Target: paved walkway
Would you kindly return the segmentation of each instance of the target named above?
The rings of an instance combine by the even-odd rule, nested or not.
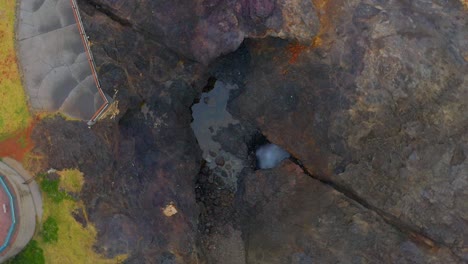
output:
[[[20,164],[13,160],[5,157],[1,163],[0,161],[0,175],[3,175],[11,187],[11,192],[14,193],[16,201],[16,221],[17,219],[16,233],[15,237],[11,244],[0,257],[0,263],[20,252],[24,248],[34,235],[37,219],[42,219],[42,200],[38,185],[34,181],[29,184],[24,184],[31,176],[27,174]],[[16,167],[19,171],[12,169]]]
[[[77,25],[70,0],[21,0],[19,4],[17,27],[18,56],[23,75],[23,82],[30,99],[30,104],[33,111],[41,111],[52,112],[59,111],[71,117],[88,120],[100,109],[104,102],[97,88],[83,43]]]
[[[39,220],[43,219],[42,218],[43,212],[42,197],[40,188],[37,182],[33,181],[28,184],[28,186],[32,196],[35,208],[35,210]],[[29,174],[19,162],[13,159],[8,157],[4,157],[3,159],[2,157],[2,162],[12,169],[19,175],[23,178],[23,182],[29,180],[33,178],[33,176]]]

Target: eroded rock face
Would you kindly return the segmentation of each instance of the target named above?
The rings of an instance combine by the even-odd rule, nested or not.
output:
[[[198,210],[195,204],[195,178],[201,166],[201,153],[190,126],[191,118],[190,107],[207,78],[199,64],[185,60],[159,43],[147,38],[124,24],[117,22],[87,3],[80,3],[81,13],[91,41],[103,89],[115,99],[117,107],[114,118],[98,123],[90,129],[85,123],[65,121],[60,118],[46,119],[40,122],[33,133],[36,144],[35,152],[43,156],[42,169],[78,168],[85,174],[85,183],[81,196],[85,203],[90,220],[98,229],[97,251],[111,257],[121,254],[130,254],[129,263],[194,263],[198,260],[196,244]],[[168,214],[165,210],[169,205],[176,213]]]
[[[317,32],[319,23],[315,9],[311,1],[307,0],[248,0],[236,1],[232,0],[226,1],[213,0],[145,1],[131,2],[123,0],[112,1],[104,0],[87,0],[100,7],[120,22],[128,25],[150,37],[162,42],[171,49],[180,53],[187,57],[207,64],[219,56],[236,50],[240,45],[245,37],[253,38],[271,36],[298,40],[304,42],[310,42]]]
[[[448,249],[444,249],[434,252],[401,235],[399,231],[384,221],[381,217],[328,186],[314,179],[303,173],[301,168],[290,161],[285,161],[281,167],[270,170],[259,171],[247,175],[242,183],[245,190],[242,200],[241,207],[249,213],[245,214],[243,234],[245,238],[246,252],[246,263],[290,263],[294,264],[307,263],[456,263],[456,259]]]
[[[78,2],[90,38],[103,89],[118,102],[114,119],[102,121],[89,130],[83,123],[65,121],[59,118],[43,120],[35,129],[36,153],[41,154],[43,169],[80,168],[87,180],[82,193],[90,219],[98,229],[97,250],[108,256],[130,253],[129,263],[202,263],[231,256],[246,256],[247,263],[325,263],[337,261],[416,263],[461,263],[467,260],[467,166],[468,140],[466,132],[467,116],[468,29],[466,12],[459,1],[355,0],[306,1],[300,0],[188,1],[137,1],[83,0]],[[248,160],[248,141],[257,128],[272,142],[287,150],[309,174],[332,185],[312,179],[297,166],[286,160],[280,168],[256,173],[246,169],[233,211],[234,196],[213,182],[199,191],[199,197],[215,189],[219,196],[210,197],[212,216],[222,215],[225,235],[215,234],[213,241],[222,241],[216,257],[199,248],[198,215],[195,194],[195,178],[202,166],[201,153],[191,127],[191,107],[209,76],[209,70],[239,86],[230,102],[229,111],[239,122],[217,135],[217,140],[224,140],[223,149]],[[256,39],[246,41],[246,59],[233,64],[240,70],[223,74],[223,65],[210,69],[198,62],[208,63],[220,55],[236,49],[245,38]],[[218,203],[227,208],[229,214],[218,212]],[[233,263],[242,263],[243,257],[237,257]]]
[[[368,206],[395,224],[427,238],[429,246],[450,248],[459,257],[458,261],[467,260],[467,213],[468,188],[467,161],[464,157],[468,150],[466,126],[468,110],[467,78],[468,64],[466,59],[468,34],[466,11],[458,1],[348,1],[346,6],[339,1],[329,1],[324,11],[329,17],[320,19],[325,27],[316,47],[295,46],[279,40],[255,41],[249,42],[252,62],[244,93],[230,106],[233,116],[255,123],[270,141],[281,146],[303,163],[308,172],[318,178],[329,181],[366,202]]]

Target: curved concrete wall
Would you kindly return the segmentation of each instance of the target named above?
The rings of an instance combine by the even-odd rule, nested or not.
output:
[[[6,179],[5,180],[4,176],[0,175],[0,186],[4,191],[8,197],[11,222],[8,232],[5,239],[1,245],[0,246],[0,254],[4,252],[9,246],[11,242],[14,237],[14,234],[16,230],[16,208],[14,196],[14,193],[11,192]]]
[[[0,256],[0,263],[1,263],[19,253],[27,244],[30,241],[34,234],[36,226],[36,217],[42,216],[42,200],[40,196],[40,192],[36,193],[36,191],[39,191],[37,184],[33,182],[29,184],[24,184],[25,180],[29,179],[27,175],[21,175],[14,169],[11,167],[22,166],[13,160],[6,158],[0,164],[0,174],[7,180],[12,193],[15,195],[16,203],[16,219],[17,223],[16,227],[17,231],[16,236],[13,241],[11,241],[10,246],[4,251],[2,256]],[[37,199],[41,199],[38,202]]]

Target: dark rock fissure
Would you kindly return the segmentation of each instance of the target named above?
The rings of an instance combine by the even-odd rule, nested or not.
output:
[[[429,248],[430,249],[435,249],[439,247],[443,247],[447,248],[452,252],[454,256],[457,256],[450,247],[441,241],[437,241],[425,234],[425,232],[418,228],[407,223],[403,222],[393,215],[378,208],[372,205],[353,191],[343,186],[332,181],[327,180],[323,180],[323,178],[316,175],[310,173],[301,161],[293,156],[289,158],[302,169],[303,173],[307,175],[313,179],[332,188],[343,195],[350,199],[354,201],[365,208],[375,213],[385,221],[385,222],[401,232],[408,238],[418,244]]]
[[[98,3],[94,0],[82,0],[85,4],[89,6],[96,11],[104,15],[121,26],[127,28],[131,28],[134,33],[138,33],[146,39],[150,40],[162,45],[174,54],[177,54],[180,58],[185,60],[189,63],[194,63],[196,62],[193,58],[189,57],[185,54],[181,53],[170,45],[166,45],[166,42],[160,40],[164,37],[156,35],[155,34],[133,23],[129,20],[120,16],[111,10],[112,9],[102,4]]]
[[[217,78],[213,76],[212,76],[208,78],[207,83],[203,89],[202,91],[203,93],[207,93],[214,89],[215,88],[215,84],[217,80]]]
[[[197,204],[202,207],[199,217],[198,228],[202,236],[210,236],[218,226],[223,226],[229,223],[235,224],[239,219],[235,209],[233,207],[233,200],[236,195],[237,191],[228,189],[218,175],[208,168],[205,162],[196,178],[196,184],[195,191]],[[429,249],[446,248],[450,250],[454,256],[458,257],[446,243],[432,238],[419,228],[403,221],[399,219],[395,216],[371,204],[352,190],[333,181],[322,179],[325,177],[320,177],[309,172],[302,162],[297,158],[291,155],[290,160],[299,166],[306,175],[319,182],[330,187],[368,210],[373,212],[385,222],[400,232],[406,237],[416,243]],[[245,162],[251,162],[251,168],[255,170],[258,169],[256,159],[251,157],[255,156],[255,152],[258,147],[271,142],[259,130],[257,133],[253,134],[251,140],[247,142],[249,159]],[[203,93],[207,93],[214,89],[215,84],[218,79],[212,75],[207,81],[206,85],[203,89]],[[199,103],[198,96],[194,103]]]
[[[192,16],[188,15],[183,22],[187,27],[182,27],[172,35],[166,35],[167,31],[161,30],[172,27],[151,30],[159,24],[147,21],[143,23],[139,20],[139,13],[131,11],[140,4],[131,5],[121,9],[112,7],[117,1],[89,0],[78,0],[86,8],[96,10],[96,15],[109,18],[102,21],[97,20],[92,22],[106,26],[110,20],[115,21],[118,29],[126,32],[122,38],[122,44],[117,45],[115,39],[119,35],[112,31],[112,43],[105,42],[104,49],[99,51],[99,45],[94,47],[99,59],[99,52],[120,62],[125,59],[128,51],[133,50],[129,53],[129,62],[121,65],[104,65],[103,73],[109,72],[103,80],[109,79],[113,81],[123,76],[131,77],[128,85],[128,96],[133,98],[122,100],[121,113],[120,122],[116,125],[117,133],[108,132],[104,133],[106,140],[109,135],[122,142],[106,149],[102,139],[91,133],[86,134],[86,130],[70,129],[70,133],[74,136],[75,130],[88,137],[80,143],[86,146],[93,145],[93,151],[81,152],[74,152],[86,166],[84,173],[91,175],[105,168],[111,168],[116,171],[108,176],[104,173],[95,177],[89,177],[89,183],[86,191],[88,199],[87,207],[94,213],[90,214],[100,230],[100,247],[113,249],[109,254],[114,254],[124,246],[115,243],[120,237],[129,238],[130,246],[135,241],[152,244],[148,249],[137,246],[130,248],[134,253],[134,263],[143,263],[149,259],[154,260],[157,253],[159,260],[173,261],[174,256],[165,252],[168,244],[175,245],[175,251],[191,260],[190,255],[185,249],[193,250],[182,243],[186,239],[191,242],[192,237],[200,235],[201,239],[195,242],[203,244],[203,240],[207,240],[210,235],[217,235],[223,226],[232,225],[239,231],[235,224],[244,215],[233,205],[235,197],[242,195],[242,188],[236,190],[226,187],[222,180],[228,178],[222,173],[231,170],[232,160],[226,159],[225,153],[211,153],[207,160],[211,159],[211,165],[215,168],[208,168],[206,163],[199,168],[201,157],[197,149],[203,145],[195,140],[186,124],[193,121],[192,106],[201,99],[206,99],[208,103],[211,99],[202,97],[202,92],[209,93],[214,87],[214,83],[218,80],[230,85],[237,85],[238,88],[230,90],[228,105],[241,95],[247,94],[254,99],[248,100],[244,98],[238,105],[234,104],[234,108],[244,109],[242,113],[234,111],[228,111],[239,122],[225,126],[212,135],[213,139],[221,145],[222,149],[236,155],[241,160],[244,171],[236,177],[241,181],[245,174],[258,175],[264,174],[269,175],[267,171],[261,171],[253,172],[255,165],[255,149],[259,146],[269,142],[257,129],[261,129],[273,142],[286,147],[298,156],[290,158],[293,162],[301,167],[304,174],[316,180],[318,185],[332,193],[332,189],[322,187],[328,186],[337,192],[337,196],[344,196],[356,202],[354,207],[362,207],[361,211],[367,211],[366,220],[373,221],[373,215],[388,224],[390,232],[398,233],[398,238],[404,237],[433,251],[442,248],[446,251],[457,251],[458,249],[446,242],[445,237],[439,238],[437,233],[431,231],[433,226],[440,228],[439,223],[432,224],[428,219],[430,214],[443,216],[447,211],[452,217],[452,212],[430,207],[422,209],[423,214],[418,217],[418,206],[424,206],[424,203],[410,204],[416,213],[404,215],[400,219],[391,207],[385,206],[386,201],[392,197],[388,196],[375,197],[380,189],[371,194],[367,194],[361,191],[360,187],[372,190],[373,186],[368,184],[367,179],[353,181],[350,185],[341,182],[332,176],[324,177],[326,173],[312,170],[311,161],[315,162],[317,157],[327,156],[326,153],[311,154],[307,152],[298,153],[301,149],[310,149],[316,146],[326,148],[330,145],[332,154],[343,157],[342,161],[334,167],[332,175],[338,175],[350,171],[348,163],[358,164],[365,156],[347,149],[348,139],[356,139],[355,146],[365,148],[369,152],[369,163],[377,167],[384,165],[390,166],[393,160],[388,161],[382,151],[381,156],[373,155],[379,147],[370,146],[366,145],[368,138],[382,139],[386,137],[388,128],[395,127],[399,129],[395,144],[409,144],[403,136],[399,139],[405,124],[409,126],[408,131],[414,135],[414,139],[418,139],[422,135],[422,140],[431,139],[439,135],[445,138],[449,138],[444,134],[427,134],[429,130],[422,129],[426,124],[416,117],[396,121],[384,111],[382,115],[387,122],[386,127],[381,128],[373,126],[371,130],[365,138],[351,136],[360,134],[365,128],[354,129],[354,125],[363,121],[370,124],[376,123],[367,108],[350,108],[353,112],[363,116],[357,116],[355,120],[346,121],[347,115],[340,116],[341,111],[347,108],[346,104],[353,106],[354,98],[359,98],[363,99],[372,106],[376,105],[386,110],[386,99],[393,104],[388,111],[399,117],[405,113],[405,106],[422,110],[408,110],[408,115],[415,115],[421,112],[423,116],[429,116],[431,109],[417,106],[414,101],[404,98],[421,98],[431,104],[433,93],[415,89],[419,84],[412,82],[420,78],[417,74],[428,72],[421,67],[433,62],[440,70],[446,67],[450,70],[441,70],[436,76],[443,76],[451,70],[445,63],[434,61],[429,55],[428,61],[416,57],[408,56],[417,63],[413,63],[404,59],[400,60],[387,58],[373,57],[375,47],[385,51],[383,54],[400,54],[399,58],[408,57],[407,53],[395,51],[392,47],[404,44],[409,47],[408,52],[412,55],[411,50],[417,43],[408,41],[403,33],[376,39],[372,38],[366,39],[369,34],[381,32],[365,23],[373,24],[381,18],[381,25],[394,25],[398,29],[405,29],[410,26],[402,22],[393,23],[402,20],[397,8],[387,8],[383,0],[375,9],[370,5],[358,3],[353,20],[355,27],[350,23],[344,23],[332,22],[331,33],[337,32],[338,36],[330,35],[334,42],[329,45],[325,40],[326,46],[330,48],[330,52],[322,48],[312,49],[291,44],[284,40],[282,44],[245,43],[236,51],[213,60],[210,69],[203,68],[199,74],[204,76],[190,78],[186,77],[186,84],[192,84],[196,78],[195,90],[184,90],[190,85],[170,85],[167,80],[171,80],[175,76],[179,77],[184,73],[188,76],[197,74],[189,67],[198,67],[194,62],[196,58],[209,53],[205,50],[196,50],[198,55],[190,56],[191,50],[187,51],[188,47],[180,48],[185,43],[191,43],[193,35],[185,36],[185,32],[192,32],[197,21],[191,20]],[[166,205],[169,200],[181,205],[180,214],[188,212],[184,217],[193,223],[182,229],[174,224],[166,224],[165,218],[159,218],[158,210],[138,210],[132,211],[126,215],[118,214],[119,210],[127,212],[127,208],[160,208]],[[310,129],[303,135],[310,136],[311,142],[305,142],[293,129],[301,132],[303,128],[311,128],[304,125],[307,116],[313,116],[317,129]],[[461,146],[454,154],[450,161],[450,165],[455,166],[462,164],[466,159],[464,150]],[[95,149],[101,151],[95,156],[107,158],[96,159],[98,166],[95,161],[87,163],[87,159],[79,157],[80,153],[95,153]],[[363,80],[381,85],[384,90],[391,86],[388,98],[377,89],[370,89]],[[398,192],[401,187],[411,183],[405,182],[400,185],[391,185],[383,178],[379,178],[383,185],[390,188],[390,192]],[[447,121],[448,130],[453,129],[450,136],[462,134],[454,121]],[[137,107],[139,98],[149,98],[145,105],[150,106],[144,114],[140,113],[141,104]],[[462,233],[463,229],[456,229],[462,224],[458,224],[454,221],[446,224],[451,232]],[[182,61],[181,65],[187,65],[187,70],[171,71],[165,69],[175,69],[177,61]],[[198,28],[202,32],[197,31],[201,42],[211,37],[202,34],[206,28]],[[413,36],[425,51],[425,37]],[[421,15],[412,17],[421,28],[426,28],[421,19]],[[417,10],[417,5],[407,1],[400,1],[403,7],[408,6]],[[421,149],[420,154],[426,152],[430,154],[422,143],[414,142],[415,146]],[[351,21],[352,7],[347,9],[350,15],[342,16],[344,21]],[[371,75],[361,74],[361,71],[371,73],[373,69],[380,69],[375,73],[376,79]],[[416,169],[429,168],[420,165],[414,160],[410,160]],[[342,178],[350,178],[362,172],[362,167],[360,171],[347,174]],[[408,93],[409,97],[394,98],[394,94]],[[402,86],[402,90],[392,90],[396,81]],[[145,61],[149,51],[157,59]],[[186,236],[170,232],[166,230],[181,230]],[[383,146],[384,150],[393,151],[393,144]],[[42,137],[63,140],[59,135],[51,134],[54,136]],[[318,212],[319,206],[309,206],[310,211]],[[357,86],[365,92],[366,97],[355,90]],[[287,169],[277,174],[279,176],[289,175]],[[456,205],[458,211],[454,210],[454,215],[461,214],[460,205]],[[446,193],[435,189],[434,193],[445,196]],[[90,27],[89,33],[93,36],[96,27]],[[214,76],[208,79],[206,87],[202,83],[209,75]],[[437,48],[427,54],[437,56]],[[196,207],[194,200],[201,208],[192,212],[191,209]],[[321,137],[323,131],[332,131],[331,136],[326,134]],[[423,176],[415,173],[415,178],[425,180]],[[253,241],[238,239],[245,245]],[[399,67],[403,62],[408,64],[407,69]],[[258,182],[262,185],[270,185],[271,181]],[[279,200],[274,200],[272,208],[276,208]],[[309,85],[318,88],[310,93]],[[361,80],[360,85],[355,84],[355,77]],[[253,224],[254,229],[261,228],[261,224]],[[176,15],[164,21],[173,22]],[[70,149],[74,150],[82,147],[77,144]],[[241,201],[238,206],[246,206],[246,201]],[[112,182],[112,189],[103,183]],[[42,149],[51,148],[43,142]],[[300,204],[295,199],[289,205]],[[339,116],[328,116],[327,111],[335,114]],[[430,199],[440,200],[438,196],[431,196]],[[394,200],[404,198],[400,193]],[[257,131],[259,138],[256,138],[252,131]],[[170,103],[160,98],[171,98]],[[120,227],[120,231],[114,232],[115,226]],[[219,43],[215,41],[212,47],[218,47]],[[443,99],[440,104],[444,106],[448,106]],[[221,241],[213,239],[213,244],[221,248],[215,243]],[[255,254],[251,250],[247,250],[246,254]],[[457,93],[443,92],[448,96]],[[164,95],[169,91],[170,97],[159,96]],[[268,98],[257,103],[258,98]],[[278,123],[282,125],[275,127],[271,123]],[[144,231],[134,231],[127,226]],[[391,171],[390,176],[400,175]],[[332,210],[324,206],[327,211],[333,214]],[[152,80],[146,76],[158,76]],[[175,105],[178,101],[183,101],[182,105]],[[217,54],[220,49],[216,48],[213,54]],[[169,187],[162,187],[161,182],[165,183]],[[327,163],[325,158],[318,163]],[[421,163],[425,162],[432,159],[422,159]],[[180,9],[192,10],[188,6]],[[174,52],[170,56],[166,56],[169,51]],[[246,107],[244,106],[262,105],[258,107]],[[287,119],[288,115],[298,119]],[[200,250],[211,248],[200,246]],[[270,123],[262,126],[261,121]],[[368,54],[370,58],[365,59],[364,54]],[[293,145],[299,142],[305,146]],[[70,163],[74,157],[65,160]],[[338,203],[335,201],[331,207],[335,207]],[[141,186],[145,186],[145,190],[141,192]],[[319,213],[312,215],[314,220]],[[163,89],[161,84],[169,85]],[[69,150],[62,156],[67,157]],[[254,1],[245,1],[249,3],[258,3]],[[364,65],[368,65],[369,69],[364,69]],[[330,76],[329,80],[321,76]],[[429,87],[423,83],[420,87]],[[144,91],[142,87],[151,87]],[[126,168],[124,164],[133,164]],[[434,40],[439,36],[434,33]],[[220,39],[218,34],[211,34]],[[369,90],[378,94],[367,93]],[[304,109],[301,114],[297,109]],[[399,204],[395,209],[402,209]],[[158,169],[157,173],[149,172]],[[350,240],[357,243],[361,240]],[[292,121],[288,128],[288,120]],[[64,128],[61,124],[59,132]],[[68,144],[52,144],[56,146]],[[459,191],[455,195],[464,194]],[[80,219],[80,215],[76,214],[76,218]],[[200,232],[196,232],[197,224]],[[207,257],[200,254],[201,259]],[[145,237],[142,241],[138,236]],[[170,176],[172,181],[166,181]],[[229,48],[221,51],[233,50]],[[172,89],[179,86],[179,90]],[[178,175],[175,179],[171,175]],[[457,181],[463,183],[462,178]],[[267,52],[272,49],[276,52]],[[250,56],[253,61],[250,65]],[[340,93],[331,92],[340,90]],[[116,157],[113,161],[113,152]],[[424,190],[425,193],[433,190]],[[342,224],[343,229],[348,227]],[[194,263],[187,260],[185,263]],[[123,231],[130,230],[128,234]],[[121,89],[124,94],[126,89]],[[433,185],[434,181],[428,180]],[[324,196],[317,195],[313,198]],[[387,81],[393,85],[387,85]],[[157,104],[153,99],[157,98]],[[336,108],[339,102],[340,108]],[[100,129],[104,131],[102,124]],[[239,182],[233,184],[239,186]],[[354,213],[350,210],[345,212]],[[60,155],[49,155],[54,157]],[[311,190],[307,188],[306,193]],[[117,194],[116,189],[121,193]],[[94,197],[99,194],[99,198]],[[247,220],[252,221],[252,217]]]
[[[192,117],[191,123],[193,123],[194,119],[193,118],[193,112],[192,107],[197,104],[200,103],[200,100],[203,94],[209,92],[215,88],[215,84],[218,78],[211,76],[207,79],[205,87],[204,85],[202,91],[203,92],[197,93],[197,94],[194,98],[194,99],[191,105],[190,106],[190,113]]]
[[[256,133],[255,133],[249,141],[247,145],[248,147],[249,154],[254,155],[255,155],[255,152],[259,146],[271,143],[262,133],[258,132]]]
[[[353,191],[335,182],[329,180],[325,180],[321,177],[310,173],[301,161],[301,160],[291,155],[289,159],[301,168],[304,174],[319,182],[332,188],[367,209],[375,213],[380,217],[388,224],[398,230],[407,237],[416,243],[424,246],[428,248],[433,249],[440,247],[445,247],[452,251],[450,247],[443,242],[434,239],[427,235],[424,231],[417,227],[399,220],[397,217],[372,205]],[[249,152],[254,153],[257,147],[270,142],[264,135],[260,133],[254,135],[249,145]]]
[[[111,19],[112,20],[125,27],[131,27],[133,26],[130,21],[126,19],[119,16],[108,9],[92,0],[83,0],[90,5],[94,7],[95,10],[105,15]]]

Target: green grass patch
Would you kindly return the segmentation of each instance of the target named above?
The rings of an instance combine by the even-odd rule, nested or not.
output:
[[[86,209],[82,201],[77,198],[73,199],[68,193],[73,193],[80,194],[84,181],[83,174],[77,170],[65,170],[57,172],[57,175],[39,174],[36,178],[41,188],[43,196],[43,208],[44,210],[42,227],[35,237],[38,242],[39,247],[42,248],[46,263],[84,263],[109,264],[122,263],[127,257],[125,254],[112,259],[108,259],[100,255],[93,250],[96,239],[97,232],[94,226],[87,221]],[[80,211],[84,216],[87,225],[82,225],[75,220],[72,213]]]
[[[46,264],[45,260],[44,253],[43,249],[39,246],[39,243],[35,240],[31,240],[22,252],[16,256],[11,260],[10,260],[5,264]]]
[[[58,241],[58,234],[59,228],[56,219],[50,216],[49,216],[45,222],[44,221],[41,233],[43,240],[46,243],[54,243]]]
[[[64,170],[57,173],[60,175],[60,182],[59,187],[64,190],[68,192],[75,193],[79,193],[81,190],[84,183],[84,175],[80,171],[75,169],[76,170]]]
[[[55,203],[59,203],[63,201],[64,199],[69,198],[69,195],[65,192],[59,189],[60,181],[60,179],[49,179],[47,174],[42,174],[38,176],[39,183],[42,191],[47,194],[48,198],[52,200]]]

